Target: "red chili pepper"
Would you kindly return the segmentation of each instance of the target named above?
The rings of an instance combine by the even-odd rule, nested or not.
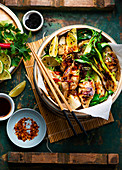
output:
[[[10,49],[11,47],[10,48],[11,43],[0,43],[0,47],[6,49]]]
[[[58,71],[54,71],[55,74],[58,75],[61,73]]]
[[[53,78],[54,81],[56,82],[60,82],[61,80],[57,78]]]

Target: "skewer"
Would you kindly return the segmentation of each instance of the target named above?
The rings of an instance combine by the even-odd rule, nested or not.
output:
[[[56,90],[60,96],[70,112],[71,113],[78,124],[81,130],[88,136],[87,133],[80,122],[70,106],[66,100],[64,96],[61,92],[57,86],[55,82],[46,68],[43,63],[37,55],[34,50],[34,47],[31,47],[29,43],[28,45],[30,48],[34,56],[34,58],[35,58],[42,73],[44,77],[52,92],[59,106],[67,120],[74,134],[77,135],[74,128],[73,127],[73,126],[70,121],[70,120],[67,115],[65,111],[65,109],[59,99],[53,87],[54,86]],[[53,86],[52,85],[53,83]]]

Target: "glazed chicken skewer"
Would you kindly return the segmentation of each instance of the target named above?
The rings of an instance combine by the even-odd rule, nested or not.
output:
[[[28,43],[28,45],[32,52],[34,57],[35,58],[42,73],[44,77],[52,92],[59,106],[67,120],[69,125],[71,128],[74,134],[74,135],[78,135],[77,134],[70,121],[70,120],[67,115],[65,111],[65,109],[60,101],[58,96],[55,91],[56,88],[56,90],[60,96],[70,112],[76,121],[82,131],[88,136],[87,133],[78,119],[70,106],[63,95],[59,89],[50,75],[50,74],[42,62],[37,55],[34,50],[34,47],[29,45]],[[53,88],[54,85],[55,89]],[[53,86],[52,85],[53,83]]]

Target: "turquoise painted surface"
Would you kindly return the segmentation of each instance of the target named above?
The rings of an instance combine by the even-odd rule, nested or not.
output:
[[[120,153],[120,170],[122,167],[122,160],[121,162],[122,156],[122,96],[121,94],[112,106],[112,112],[115,120],[114,123],[109,124],[89,132],[91,139],[89,140],[82,134],[77,137],[73,137],[69,139],[58,142],[53,144],[49,144],[50,149],[54,152],[85,152],[90,153],[88,152],[101,153]],[[121,12],[120,8],[119,1],[116,1],[116,10],[111,12],[105,11],[93,11],[89,12],[83,11],[63,11],[56,12],[58,11],[39,10],[43,15],[45,20],[43,28],[38,32],[32,34],[32,38],[29,39],[29,42],[37,40],[43,37],[43,34],[45,31],[45,35],[49,35],[56,30],[64,26],[76,24],[84,24],[93,26],[98,28],[104,31],[110,35],[118,43],[122,43],[120,39],[120,35],[121,29],[120,24]],[[16,104],[16,110],[20,108],[24,108],[26,107],[33,108],[36,103],[32,90],[30,83],[28,81],[25,76],[26,72],[22,62],[17,71],[12,75],[12,80],[6,81],[0,84],[0,91],[8,94],[11,89],[19,83],[25,79],[27,82],[26,88],[22,94],[16,98],[14,100]],[[32,149],[22,149],[16,146],[11,142],[7,136],[6,131],[6,125],[7,121],[2,121],[4,122],[0,122],[0,169],[2,170],[11,168],[11,165],[8,165],[7,162],[2,161],[2,156],[9,151],[23,151],[44,152],[48,152],[46,145],[46,139],[40,144]],[[20,20],[22,20],[22,17],[26,11],[16,10],[11,10],[17,15]],[[29,33],[25,30],[24,30],[27,34]]]

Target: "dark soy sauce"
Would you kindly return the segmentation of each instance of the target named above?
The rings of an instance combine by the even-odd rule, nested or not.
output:
[[[0,117],[4,117],[8,115],[11,109],[11,105],[9,101],[7,101],[9,100],[3,97],[0,97]]]
[[[42,21],[40,16],[39,15],[39,14],[38,14],[35,13],[31,14],[27,20],[25,22],[26,26],[32,29],[35,29],[39,27]]]

